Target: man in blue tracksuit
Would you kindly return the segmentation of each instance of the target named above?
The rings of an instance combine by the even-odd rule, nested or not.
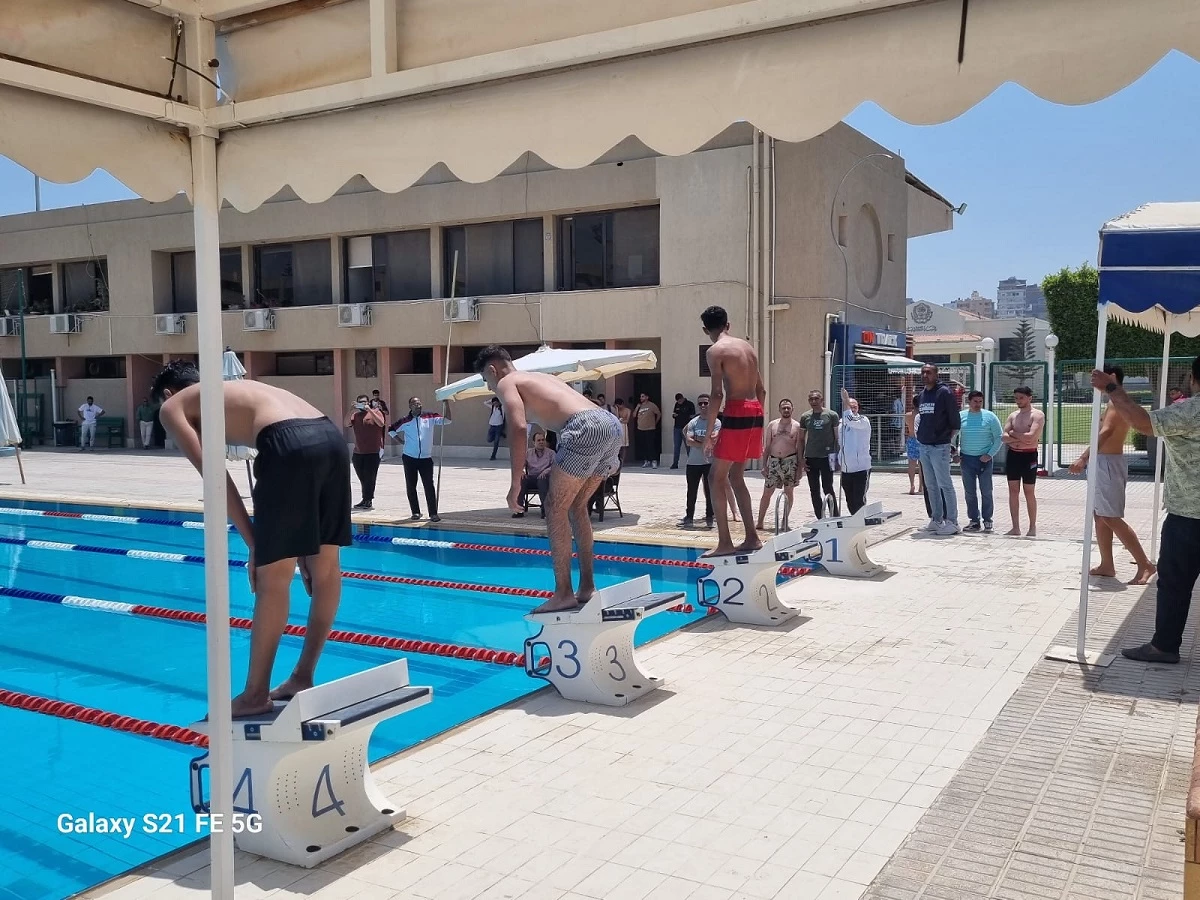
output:
[[[940,382],[937,365],[927,364],[921,370],[925,387],[918,396],[918,410],[920,418],[917,434],[921,466],[931,505],[931,519],[924,531],[946,536],[961,532],[957,519],[957,499],[950,471],[952,442],[961,425],[958,404],[953,393],[948,386]]]
[[[993,531],[993,495],[992,480],[995,455],[1003,445],[1002,439],[1003,429],[998,417],[992,411],[983,409],[984,394],[975,389],[968,394],[968,411],[960,416],[961,426],[959,438],[960,468],[969,521],[963,530],[968,533],[981,531],[980,498],[982,498],[982,530],[989,532]]]

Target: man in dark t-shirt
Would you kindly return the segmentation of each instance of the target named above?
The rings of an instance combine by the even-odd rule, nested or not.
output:
[[[927,364],[921,369],[924,388],[917,398],[919,418],[917,437],[922,473],[927,487],[932,518],[923,530],[943,536],[955,535],[961,531],[957,518],[957,497],[950,470],[952,452],[951,447],[952,440],[961,427],[959,403],[950,388],[939,380],[937,365]]]
[[[364,393],[356,399],[355,408],[347,424],[353,429],[354,439],[353,467],[359,479],[362,490],[362,499],[353,509],[371,510],[384,441],[386,421],[377,401],[369,400]]]
[[[681,452],[684,445],[684,431],[696,414],[696,406],[681,393],[676,393],[673,411],[673,421],[674,447],[672,469],[678,469]]]

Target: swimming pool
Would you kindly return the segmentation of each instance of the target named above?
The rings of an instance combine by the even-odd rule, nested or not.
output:
[[[45,603],[11,594],[20,590],[202,613],[204,604],[200,517],[152,510],[118,510],[0,500],[0,560],[3,564],[0,645],[0,689],[60,699],[154,722],[188,725],[206,714],[205,630],[198,624]],[[147,813],[190,814],[187,766],[202,749],[0,706],[0,725],[10,737],[0,747],[5,789],[0,795],[0,900],[56,900],[87,888],[204,836],[193,833],[78,834],[59,830],[59,815],[143,818]],[[337,629],[518,652],[536,629],[522,615],[542,601],[519,593],[553,587],[545,538],[375,527],[356,534],[356,543],[342,552],[342,568],[362,576],[345,579]],[[330,642],[317,673],[323,682],[405,656],[412,684],[433,686],[434,702],[377,727],[369,757],[378,760],[545,686],[518,667]],[[598,559],[595,572],[600,587],[648,573],[656,590],[691,590],[702,570],[677,565],[696,556],[695,551],[597,542],[597,554],[677,561],[675,565]],[[639,624],[636,641],[641,644],[703,616],[701,609],[652,617]],[[243,568],[231,568],[231,616],[251,616],[253,602]],[[249,632],[231,629],[233,688],[240,691],[248,656]],[[285,678],[299,653],[301,638],[283,637],[273,680]],[[293,584],[291,622],[304,624],[308,600],[298,579]],[[231,533],[230,558],[244,561],[244,544]],[[518,596],[473,590],[471,586],[509,588]],[[402,583],[367,580],[380,575],[397,577]],[[102,522],[79,516],[113,515]],[[432,586],[426,582],[453,582],[455,587]],[[131,548],[147,555],[118,555]]]

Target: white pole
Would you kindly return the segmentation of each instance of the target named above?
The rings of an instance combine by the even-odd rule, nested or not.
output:
[[[832,390],[832,380],[833,352],[827,349],[824,354],[824,395],[827,402],[831,402],[829,398]]]
[[[1153,561],[1157,559],[1157,548],[1159,532],[1159,520],[1161,505],[1162,484],[1161,480],[1164,455],[1164,441],[1158,437],[1155,442],[1156,446],[1154,472],[1154,490],[1152,510],[1150,558]],[[1171,333],[1170,324],[1164,321],[1164,330],[1163,353],[1160,375],[1159,408],[1165,407],[1167,402]]]
[[[1057,445],[1056,424],[1056,394],[1055,371],[1057,339],[1053,345],[1047,338],[1046,351],[1046,364],[1047,404],[1046,412],[1047,454],[1046,467],[1048,474],[1052,477],[1056,470],[1056,449]]]
[[[56,385],[56,373],[54,369],[50,369],[50,383],[52,406],[52,426],[59,420]]]
[[[191,138],[198,348],[201,379],[202,459],[203,476],[208,717],[211,812],[221,817],[217,821],[232,822],[234,782],[233,784],[229,612],[228,523],[225,430],[222,367],[222,335],[219,245],[219,202],[215,136],[199,132]],[[232,829],[227,827],[210,833],[211,897],[227,900],[234,899],[234,846]]]
[[[983,379],[984,363],[983,358],[984,352],[981,344],[976,348],[975,359],[974,383],[973,389],[983,391]]]
[[[1089,574],[1091,566],[1093,531],[1093,516],[1095,504],[1098,443],[1101,414],[1101,391],[1094,389],[1089,445],[1089,460],[1093,461],[1087,468],[1087,489],[1084,515],[1083,560],[1081,573],[1076,653],[1078,660],[1083,663],[1086,659],[1085,649],[1089,592]],[[1098,330],[1096,348],[1095,369],[1102,369],[1104,365],[1108,316],[1106,306],[1098,302]]]

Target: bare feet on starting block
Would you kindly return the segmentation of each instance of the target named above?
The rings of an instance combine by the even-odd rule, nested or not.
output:
[[[715,547],[702,553],[700,558],[709,558],[732,555],[741,552],[731,544],[719,544]]]
[[[274,706],[270,696],[264,697],[244,693],[232,699],[232,709],[231,714],[234,719],[258,716],[273,712]]]
[[[283,701],[290,700],[300,691],[309,689],[313,687],[313,683],[311,679],[302,678],[293,673],[287,680],[270,692],[270,697],[272,701],[278,700]]]
[[[574,593],[563,595],[557,594],[545,603],[530,611],[531,615],[545,614],[559,612],[569,611],[577,609],[581,604]]]
[[[761,549],[763,545],[761,541],[755,540],[757,541],[745,541],[735,548],[735,552],[740,554],[745,553],[752,553]]]

